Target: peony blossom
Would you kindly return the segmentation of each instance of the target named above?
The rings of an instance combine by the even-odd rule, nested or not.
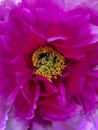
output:
[[[11,129],[14,130],[18,122],[20,127],[15,129],[22,130],[28,130],[26,129],[34,130],[38,128],[38,130],[51,129],[51,130],[72,129],[72,126],[68,127],[64,121],[74,122],[69,119],[79,114],[79,118],[83,116],[82,120],[83,123],[74,127],[73,129],[91,129],[92,125],[90,121],[87,121],[87,118],[83,118],[87,115],[87,116],[91,114],[97,109],[98,99],[98,32],[98,18],[97,11],[91,8],[86,7],[82,6],[78,6],[69,10],[65,10],[66,6],[63,5],[61,1],[54,2],[50,0],[45,0],[44,2],[39,0],[29,2],[24,0],[19,4],[15,5],[11,2],[9,8],[5,7],[4,12],[4,16],[1,14],[3,18],[0,17],[0,48],[1,46],[0,55],[0,123],[0,129],[3,130],[3,129],[7,130]]]

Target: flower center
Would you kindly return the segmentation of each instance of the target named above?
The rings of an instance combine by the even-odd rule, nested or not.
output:
[[[57,79],[57,77],[62,75],[64,70],[66,66],[65,65],[65,60],[64,56],[52,48],[47,46],[46,47],[42,47],[36,50],[33,55],[32,58],[32,62],[34,67],[36,67],[36,69],[35,74],[38,75],[38,74],[43,76],[47,78],[48,80],[52,82],[53,79]]]

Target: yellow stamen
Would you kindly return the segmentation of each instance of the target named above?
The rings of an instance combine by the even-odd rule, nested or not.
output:
[[[46,47],[42,47],[35,51],[32,57],[32,62],[34,67],[36,67],[36,70],[35,74],[37,75],[41,75],[45,77],[50,81],[52,82],[53,79],[57,79],[57,77],[62,75],[64,70],[66,66],[65,64],[65,60],[64,56],[52,48],[47,46]]]

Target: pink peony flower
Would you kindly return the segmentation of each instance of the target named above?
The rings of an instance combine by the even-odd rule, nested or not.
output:
[[[1,30],[0,33],[0,47],[2,48],[0,51],[0,93],[1,105],[0,111],[1,124],[1,129],[4,129],[5,123],[8,118],[9,118],[7,125],[13,128],[10,122],[16,125],[16,119],[22,125],[18,130],[30,129],[35,130],[36,126],[41,130],[43,125],[47,130],[47,125],[52,128],[48,129],[56,129],[55,122],[67,119],[78,114],[90,114],[96,109],[98,101],[98,66],[98,31],[97,16],[96,12],[92,9],[85,7],[77,7],[74,9],[66,11],[60,0],[58,3],[50,1],[38,1],[30,3],[24,0],[23,2],[15,6],[12,6],[7,18],[4,22],[0,19],[4,27],[3,26],[0,25]],[[82,127],[77,126],[77,129]],[[2,27],[5,29],[2,31]]]

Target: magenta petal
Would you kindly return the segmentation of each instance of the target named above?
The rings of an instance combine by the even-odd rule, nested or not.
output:
[[[50,27],[49,25],[51,24],[51,19],[52,17],[49,11],[48,11],[43,8],[39,8],[37,9],[36,10],[36,14],[35,12],[36,16],[36,20],[35,23],[32,24],[32,26],[34,29],[35,31],[36,29],[36,32],[46,38],[47,33]],[[48,16],[48,17],[47,18],[47,16]],[[40,22],[37,22],[38,21]]]
[[[49,130],[47,129],[52,130],[53,130],[51,126],[52,125],[44,125],[46,124],[43,125],[39,123],[33,123],[31,130],[36,130],[34,129],[39,130]]]
[[[0,21],[0,35],[3,34],[4,34],[5,30],[5,24],[4,23]]]
[[[50,80],[48,80],[44,77],[40,75],[36,76],[36,79],[38,84],[40,88],[40,96],[48,96],[53,94],[57,92],[59,90],[50,82],[48,81]]]
[[[15,5],[13,0],[6,0],[0,8],[0,74],[0,99],[1,97],[0,106],[0,128],[3,129],[7,120],[7,125],[6,130],[16,129],[17,130],[25,130],[29,129],[36,130],[36,129],[41,130],[49,129],[53,130],[55,129],[59,130],[70,129],[80,130],[84,129],[91,128],[91,122],[86,120],[83,117],[82,124],[80,122],[81,119],[77,121],[79,125],[73,123],[75,118],[72,121],[69,119],[69,123],[66,128],[66,123],[67,119],[72,117],[78,114],[86,114],[90,113],[96,109],[98,104],[98,63],[98,28],[97,15],[98,11],[94,9],[89,8],[83,5],[76,7],[72,9],[74,7],[67,7],[70,5],[77,5],[77,3],[74,3],[69,0],[69,5],[65,4],[67,1],[51,0],[30,0],[22,0],[19,4]],[[36,75],[36,68],[33,64],[32,57],[35,51],[44,46],[49,46],[60,53],[65,57],[65,71],[56,79],[51,82],[46,78],[40,75]],[[51,122],[51,127],[47,126],[46,122],[49,123]],[[11,115],[8,120],[8,111]],[[54,59],[53,64],[56,67],[54,64],[57,63]],[[58,69],[60,67],[58,63]],[[56,60],[58,60],[57,57],[56,55]],[[45,59],[48,61],[48,58]],[[61,122],[63,119],[63,123]]]
[[[32,112],[33,114],[37,106],[36,103],[39,98],[40,93],[40,89],[37,83],[37,81],[36,83],[33,79],[29,79],[31,80],[29,81],[25,84],[21,90],[23,95],[24,95],[25,100],[27,101],[30,107],[30,114],[28,114],[26,118],[28,119],[32,118]]]
[[[96,43],[96,45],[89,46],[85,48],[86,57],[86,61],[90,69],[94,70],[96,67],[97,64],[98,66],[98,43]]]
[[[6,101],[4,101],[3,97],[2,99],[0,95],[0,97],[0,130],[4,130],[6,127],[6,123],[8,119],[8,113],[10,109],[10,107],[6,106]]]
[[[94,86],[92,81],[85,81],[85,85],[83,87],[82,92],[81,90],[80,96],[81,102],[82,102],[84,107],[84,111],[87,113],[91,113],[92,111],[92,109],[93,111],[96,105],[96,99],[97,99],[96,95],[95,86]]]
[[[85,57],[85,56],[84,52],[82,48],[67,48],[62,46],[60,47],[59,47],[59,51],[62,52],[62,53],[65,57],[77,59],[81,59],[81,58]],[[58,46],[56,46],[57,47],[58,49]]]
[[[77,110],[74,108],[77,108],[76,104],[72,103],[74,104],[71,103],[71,104],[67,106],[64,108],[62,108],[66,110],[64,111],[65,110],[61,110],[57,108],[50,107],[48,106],[49,107],[41,106],[40,105],[40,110],[38,111],[41,118],[45,120],[51,121],[58,120],[66,119],[74,115]],[[70,110],[67,109],[71,108],[70,109]],[[69,113],[71,114],[68,114]]]
[[[68,103],[67,90],[67,89],[63,83],[62,84],[61,78],[59,82],[59,80],[55,82],[55,86],[58,88],[57,99],[59,102],[59,104],[63,106],[67,104]]]
[[[15,74],[14,74],[12,69],[11,66],[12,65],[10,65],[5,61],[2,59],[0,59],[0,74],[1,72],[0,79],[0,95],[1,95],[5,97],[9,96],[16,86],[17,82],[16,84],[16,79]]]
[[[94,78],[98,78],[98,70],[94,69],[96,70],[92,70],[88,72],[88,75],[94,77]]]
[[[21,92],[20,91],[17,95],[15,100],[14,101],[14,105],[13,103],[14,107],[14,111],[15,115],[16,116],[20,119],[22,119],[26,117],[29,111],[29,107],[30,107],[28,103],[25,99],[25,98]],[[21,103],[20,101],[21,98]],[[23,110],[23,108],[24,108],[24,109]],[[33,113],[32,112],[32,114],[33,114]]]
[[[3,130],[15,130],[13,129],[18,130],[27,130],[28,129],[28,125],[29,125],[28,121],[22,120],[18,120],[14,118],[16,117],[10,116],[9,115],[8,120],[6,126],[7,127]]]
[[[19,89],[19,87],[16,87],[8,97],[7,102],[6,104],[9,105],[11,105],[14,101],[18,93]]]
[[[4,22],[5,24],[5,22],[8,18],[10,10],[10,9],[7,5],[6,7],[3,3],[1,4],[0,5],[0,21]]]
[[[96,110],[96,111],[92,116],[93,119],[95,124],[96,129],[98,129],[98,122],[97,124],[98,118],[98,110]]]
[[[34,112],[36,108],[36,101],[37,101],[39,97],[39,93],[40,91],[39,87],[36,82],[32,79],[31,80],[25,83],[24,84],[17,95],[15,100],[14,103],[15,115],[19,117],[17,118],[23,118],[30,119],[34,117]],[[21,109],[24,107],[24,110]]]
[[[3,58],[7,60],[7,61],[11,60],[14,56],[13,53],[10,52],[6,49],[5,44],[5,39],[3,34],[0,38],[0,48],[3,48],[1,49],[0,50],[0,56],[3,60]]]
[[[94,122],[92,119],[91,121],[89,116],[88,119],[84,116],[77,115],[73,117],[69,119],[68,118],[65,122],[64,120],[58,121],[53,121],[53,123],[52,124],[54,125],[52,125],[53,129],[60,130],[80,130],[78,129],[85,130],[89,130],[94,128]]]
[[[69,96],[73,96],[77,94],[81,91],[82,88],[84,83],[85,77],[80,75],[75,74],[71,74],[70,78],[68,79],[68,83],[66,87],[67,87],[67,91]],[[71,81],[71,82],[70,83],[70,81]],[[75,82],[76,82],[76,83],[75,84]],[[72,90],[72,88],[73,88],[73,89]]]
[[[52,121],[55,120],[64,119],[69,117],[75,114],[75,113],[79,107],[73,100],[66,100],[68,101],[67,104],[66,102],[64,103],[61,103],[59,99],[60,97],[60,95],[56,94],[58,95],[48,96],[44,98],[39,99],[38,104],[38,112],[41,118],[43,118],[43,119]],[[66,103],[66,104],[65,106],[65,103]],[[62,99],[62,96],[61,97]]]
[[[62,79],[62,81],[66,88],[68,96],[71,97],[75,95],[76,95],[81,92],[82,89],[84,84],[85,78],[84,73],[85,75],[85,68],[84,63],[79,63],[78,65],[74,66],[74,69],[72,70],[67,78],[65,77],[66,78]]]
[[[17,14],[18,16],[17,12],[16,15],[14,10],[13,13],[10,14],[10,17],[8,22],[7,25],[8,29],[7,27],[7,32],[4,38],[5,38],[5,47],[10,51],[16,54],[17,53],[27,52],[33,49],[33,51],[40,45],[38,44],[44,45],[44,38],[40,37],[36,32],[37,31],[33,32],[35,31],[29,27],[25,26],[21,19],[19,18],[18,18]]]

